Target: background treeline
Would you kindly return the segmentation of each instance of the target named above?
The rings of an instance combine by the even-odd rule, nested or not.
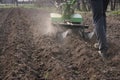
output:
[[[18,6],[20,4],[33,4],[38,7],[44,7],[44,6],[48,7],[53,6],[54,8],[54,3],[55,1],[59,3],[60,3],[64,0],[26,0],[28,1],[24,0],[20,1],[18,0],[0,0],[0,3],[3,4],[16,4]],[[77,0],[76,7],[78,10],[85,11],[90,11],[91,10],[90,1],[91,0]],[[120,10],[120,0],[110,0],[109,7],[108,9],[112,11],[116,10]]]
[[[79,10],[86,11],[90,11],[91,10],[90,1],[91,0],[77,0],[77,2],[76,6]],[[108,9],[113,11],[114,10],[120,10],[120,0],[110,0],[109,4],[109,8]],[[62,0],[55,0],[58,2],[62,2]]]
[[[90,0],[79,0],[77,1],[78,5],[78,8],[80,8],[80,10],[89,11],[91,9],[90,4]],[[114,10],[120,10],[120,0],[110,0],[109,4],[109,8],[108,9],[113,11]]]

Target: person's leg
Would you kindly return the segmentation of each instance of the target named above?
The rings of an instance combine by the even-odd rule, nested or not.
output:
[[[106,21],[105,17],[106,18],[104,15],[105,13],[103,5],[104,5],[104,1],[103,3],[104,0],[91,0],[91,4],[93,15],[93,19],[95,26],[95,31],[99,45],[99,50],[103,51],[107,51],[108,46],[107,48],[106,32],[106,28],[105,30],[106,25],[105,22],[106,24],[105,20]]]
[[[109,0],[103,0],[104,6],[103,5],[104,9],[104,13],[105,12],[107,11],[107,7],[109,2]]]
[[[105,28],[105,32],[106,30],[106,26],[107,28],[106,21],[106,13],[105,12],[107,11],[107,7],[109,2],[109,0],[103,0],[103,4],[104,2],[103,6],[104,14],[103,12],[104,20],[105,24],[104,22]]]

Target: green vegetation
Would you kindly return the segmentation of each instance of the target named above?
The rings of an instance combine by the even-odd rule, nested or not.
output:
[[[35,4],[19,4],[19,6],[17,6],[14,4],[0,4],[0,8],[10,8],[17,7],[30,8],[39,8],[33,5]]]
[[[111,13],[115,15],[120,15],[120,10],[118,11],[112,11]]]
[[[39,7],[34,4],[20,4],[17,6],[13,4],[0,4],[0,8],[14,8],[18,7],[31,9],[38,9],[50,11],[55,12],[56,10],[56,8],[52,7]]]
[[[10,8],[17,7],[15,5],[11,4],[0,4],[0,8]]]
[[[49,12],[53,11],[51,12],[56,12],[57,9],[54,7],[41,7],[37,6],[34,4],[20,4],[17,6],[14,4],[0,4],[0,8],[12,8],[19,7],[31,9],[36,9],[47,10],[48,12],[51,11]],[[118,11],[111,11],[107,12],[107,15],[120,15],[120,10],[116,10]],[[91,13],[91,11],[83,11],[75,10],[76,13],[84,14],[85,13]]]

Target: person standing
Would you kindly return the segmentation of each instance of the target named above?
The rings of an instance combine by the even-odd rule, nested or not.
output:
[[[97,45],[99,50],[98,53],[99,53],[101,57],[106,58],[107,57],[108,45],[106,35],[106,13],[104,12],[106,12],[109,1],[110,0],[90,0],[91,7],[92,9],[93,16],[94,26],[95,24],[94,32],[96,35],[98,41],[99,42],[95,44],[96,47]]]

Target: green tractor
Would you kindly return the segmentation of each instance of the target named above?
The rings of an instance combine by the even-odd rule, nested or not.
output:
[[[54,26],[58,26],[58,25],[63,27],[66,28],[67,30],[66,31],[62,32],[61,33],[62,36],[67,36],[67,34],[68,34],[70,30],[67,29],[69,29],[73,30],[71,31],[78,30],[76,31],[75,32],[81,33],[79,34],[83,37],[85,37],[84,33],[85,35],[85,29],[86,29],[89,27],[85,25],[82,25],[83,19],[81,15],[77,13],[75,13],[75,7],[74,9],[75,3],[78,1],[76,0],[66,0],[64,1],[58,5],[56,5],[59,11],[59,13],[50,13],[51,21],[51,22]]]

